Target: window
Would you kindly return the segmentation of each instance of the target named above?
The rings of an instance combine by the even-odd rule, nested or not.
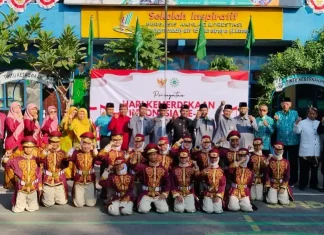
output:
[[[24,104],[24,83],[7,83],[6,86],[6,90],[7,104],[4,105],[8,108],[9,108],[12,103],[12,102],[16,101],[20,102],[20,103],[23,108]]]

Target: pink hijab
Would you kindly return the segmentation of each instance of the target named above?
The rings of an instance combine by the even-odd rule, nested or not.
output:
[[[49,131],[51,133],[53,131],[57,131],[58,129],[58,118],[56,115],[51,123]],[[43,128],[48,120],[50,120],[50,112],[51,110],[55,110],[57,111],[56,107],[54,106],[49,106],[47,112],[48,110],[48,113],[45,118],[43,122],[42,127]]]
[[[27,107],[24,115],[24,119],[31,120],[33,120],[33,115],[32,117],[31,112],[30,110],[34,108],[37,108],[38,109],[36,105],[32,103],[29,103]],[[40,126],[38,121],[36,120],[35,124],[37,128],[37,129],[34,130],[34,132],[33,136],[35,140],[38,140],[38,135],[40,132]]]
[[[18,122],[19,122],[19,124],[15,131],[14,131],[13,135],[16,140],[18,140],[18,136],[19,136],[22,131],[23,133],[24,128],[24,124],[23,119],[20,115],[14,112],[15,107],[20,106],[21,106],[19,102],[13,102],[10,107],[10,109],[7,116],[9,118],[11,118]]]

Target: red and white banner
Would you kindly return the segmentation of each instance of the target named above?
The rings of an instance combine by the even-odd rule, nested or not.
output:
[[[7,2],[10,8],[12,8],[14,11],[19,12],[24,12],[26,8],[26,7],[31,0],[7,0]]]
[[[38,0],[36,1],[39,6],[45,9],[49,9],[55,6],[55,3],[59,1],[57,0]]]
[[[324,11],[324,0],[307,0],[307,4],[312,8],[314,13],[318,14],[322,14]]]
[[[194,118],[197,111],[201,103],[206,103],[209,108],[209,116],[212,117],[223,99],[227,104],[232,104],[235,110],[240,102],[247,102],[249,86],[248,79],[248,72],[244,71],[237,72],[215,71],[153,71],[141,70],[137,71],[131,70],[92,70],[91,75],[90,100],[90,114],[93,121],[105,110],[105,106],[107,102],[113,102],[115,105],[115,111],[118,112],[120,103],[127,103],[129,110],[128,116],[132,116],[136,113],[141,102],[146,102],[148,106],[148,116],[157,116],[159,103],[164,102],[168,104],[169,111],[167,115],[171,117],[175,114],[179,115],[180,108],[184,103],[190,106],[190,117]],[[236,116],[236,111],[232,113]]]
[[[0,7],[4,2],[4,0],[0,0]]]

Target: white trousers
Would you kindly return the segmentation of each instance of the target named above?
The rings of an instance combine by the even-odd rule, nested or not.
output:
[[[221,198],[218,202],[214,203],[213,202],[212,198],[208,197],[204,197],[203,202],[203,210],[207,213],[215,213],[219,214],[224,212],[223,211],[222,201]]]
[[[64,186],[61,184],[62,185],[53,186],[49,186],[45,184],[44,184],[43,188],[43,192],[42,201],[44,205],[44,206],[49,207],[53,206],[55,203],[61,205],[67,204],[68,200],[66,197]]]
[[[271,187],[268,192],[266,199],[266,201],[270,204],[277,204],[278,202],[283,205],[289,205],[290,201],[289,200],[288,190],[286,189],[283,194],[280,194],[278,190]]]
[[[39,210],[39,205],[38,200],[37,191],[33,191],[35,192],[28,194],[20,192],[17,193],[16,203],[15,206],[12,207],[12,211],[16,213],[22,212],[26,210],[30,212],[36,211]]]
[[[253,211],[251,203],[249,197],[246,197],[239,199],[235,196],[230,196],[229,200],[228,209],[231,211],[237,211],[241,210],[246,212],[250,212]]]
[[[180,203],[175,199],[174,200],[174,211],[177,212],[183,213],[185,211],[191,213],[195,212],[196,211],[195,204],[195,199],[193,194],[186,195],[188,196],[183,197],[183,201],[184,202]]]
[[[109,214],[114,216],[123,215],[131,215],[133,212],[133,202],[131,201],[127,202],[113,201],[111,205],[108,206],[108,212]]]
[[[74,196],[73,201],[75,206],[78,207],[82,207],[85,205],[89,207],[91,207],[95,206],[96,202],[96,195],[94,185],[95,184],[91,183],[89,184],[84,185],[82,184],[74,184]]]
[[[261,184],[255,184],[257,185],[252,185],[251,190],[251,200],[263,201],[263,185]]]
[[[139,204],[138,208],[138,212],[143,213],[148,213],[151,209],[151,204],[154,203],[157,212],[160,213],[167,213],[169,210],[168,204],[167,204],[166,200],[159,200],[159,197],[151,197],[144,195],[146,196],[143,196]]]

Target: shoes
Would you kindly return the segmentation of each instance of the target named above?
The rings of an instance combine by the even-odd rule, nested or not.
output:
[[[304,187],[299,186],[299,190],[301,191],[305,191],[305,188],[307,187],[302,186]]]
[[[293,184],[288,186],[292,187],[290,188],[294,188],[296,186]]]
[[[310,186],[310,189],[317,190],[318,190],[320,189],[316,186]]]

